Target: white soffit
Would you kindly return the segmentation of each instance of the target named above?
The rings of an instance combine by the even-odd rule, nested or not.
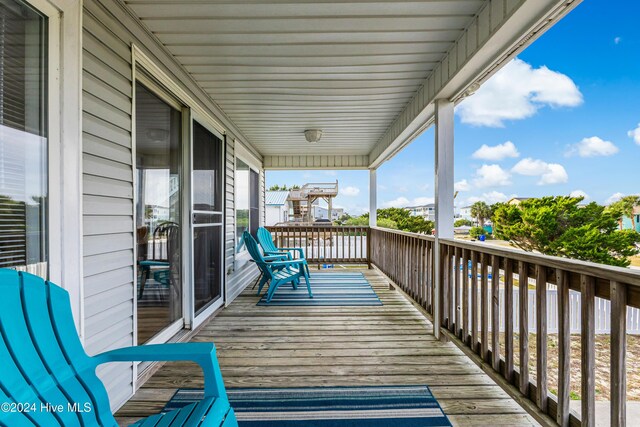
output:
[[[450,50],[484,5],[482,0],[351,1],[225,0],[124,0],[128,6],[192,75],[259,151],[266,156],[297,155],[368,155],[418,91],[421,85]],[[303,131],[310,128],[323,129],[322,140],[316,144],[307,144]]]

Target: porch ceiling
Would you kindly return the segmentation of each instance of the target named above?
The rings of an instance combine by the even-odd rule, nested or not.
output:
[[[458,101],[469,88],[484,80],[581,1],[577,0],[344,0],[121,0],[158,39],[204,90],[220,107],[246,139],[263,155],[265,168],[376,167],[412,140],[433,119],[433,101],[439,97]],[[321,128],[324,133],[319,144],[306,143],[303,132],[311,128]]]
[[[127,4],[226,113],[262,155],[321,154],[369,154],[427,77],[446,54],[484,4],[483,0],[429,0],[392,2],[376,0],[336,1],[295,1],[281,0],[209,1],[125,0]],[[303,130],[317,127],[325,131],[320,144],[311,145],[305,141]]]

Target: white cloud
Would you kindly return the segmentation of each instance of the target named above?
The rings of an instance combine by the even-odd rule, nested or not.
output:
[[[543,174],[538,182],[538,185],[546,185],[564,183],[568,182],[568,175],[565,169],[562,165],[558,164],[550,163],[548,166],[548,170]]]
[[[618,45],[622,40],[622,38],[618,36],[619,37],[615,37],[614,40],[614,44]]]
[[[545,185],[563,183],[568,182],[568,175],[565,169],[562,165],[555,163],[548,163],[541,160],[526,158],[520,161],[512,168],[512,172],[522,175],[529,176],[540,176],[540,180],[538,181],[538,185]]]
[[[394,207],[399,207],[416,206],[434,203],[434,198],[430,197],[417,197],[411,200],[402,196],[395,199],[389,201],[383,202],[382,206],[385,208]]]
[[[518,162],[512,169],[513,172],[523,175],[530,176],[535,176],[542,175],[547,169],[548,164],[541,160],[535,160],[531,158],[525,158]]]
[[[502,160],[506,158],[516,158],[520,155],[516,147],[510,140],[504,143],[494,146],[490,146],[483,144],[478,150],[473,153],[472,157],[478,159],[488,160],[493,161],[498,161]]]
[[[340,194],[351,197],[357,196],[360,192],[360,188],[352,186],[348,186],[339,190]]]
[[[505,186],[511,184],[510,173],[501,168],[500,166],[495,164],[489,165],[483,164],[476,172],[476,177],[474,180],[474,184],[478,187],[484,187]]]
[[[483,193],[481,196],[472,196],[467,199],[465,206],[471,205],[478,201],[483,201],[488,204],[492,204],[500,202],[505,202],[510,199],[517,196],[515,195],[508,196],[501,192],[496,191],[492,191],[487,193]]]
[[[628,136],[632,138],[636,144],[640,145],[640,122],[637,127],[635,129],[628,131]]]
[[[466,179],[464,179],[460,181],[454,183],[454,190],[457,191],[469,191],[471,188],[471,186]]]
[[[410,205],[410,201],[405,197],[402,196],[395,199],[389,201],[383,202],[382,206],[386,208],[391,207],[405,207]]]
[[[613,194],[605,201],[606,206],[620,200],[621,198],[625,196],[625,194],[623,193],[617,192]]]
[[[418,197],[413,199],[412,205],[417,206],[423,205],[430,204],[434,203],[434,198],[432,197]]]
[[[585,201],[589,199],[590,199],[590,197],[587,193],[583,191],[578,189],[579,190],[575,190],[570,193],[570,197],[582,197]]]
[[[571,145],[567,155],[572,155],[576,154],[580,157],[586,157],[609,156],[616,154],[619,150],[617,146],[610,141],[606,141],[596,136],[592,136],[581,140],[581,141],[575,144]]]
[[[525,119],[534,115],[541,108],[545,106],[556,107],[574,107],[583,103],[583,97],[580,91],[572,79],[561,73],[549,69],[545,66],[534,68],[527,63],[517,58],[506,65],[487,81],[483,85],[476,93],[460,103],[457,109],[463,123],[480,126],[503,127],[505,121]]]

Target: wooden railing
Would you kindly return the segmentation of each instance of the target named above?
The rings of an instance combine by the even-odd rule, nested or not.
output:
[[[308,262],[322,264],[345,263],[368,264],[369,256],[368,236],[369,228],[360,226],[356,227],[330,226],[319,225],[309,226],[272,226],[267,228],[272,234],[277,247],[302,247]]]
[[[640,307],[640,274],[628,269],[535,254],[483,244],[441,238],[437,244],[433,237],[372,227],[370,234],[370,261],[431,315],[435,312],[435,303],[439,304],[441,330],[485,364],[506,387],[517,394],[520,404],[535,406],[561,426],[578,425],[595,426],[595,403],[596,347],[594,321],[596,297],[611,301],[610,359],[607,366],[610,376],[611,426],[626,426],[626,341],[627,307]],[[557,350],[557,384],[554,388],[555,394],[550,393],[547,320],[552,310],[558,319]],[[570,316],[580,315],[580,375],[573,375],[570,368],[571,354]],[[535,343],[529,343],[529,288],[535,289]],[[581,414],[572,413],[569,406],[572,381],[580,381]],[[570,313],[569,291],[580,293],[580,313]],[[547,289],[557,287],[557,306],[547,304]],[[441,282],[439,302],[434,301],[434,286]],[[436,258],[439,263],[440,278],[434,277]],[[504,333],[500,332],[501,315],[504,323]],[[530,348],[535,349],[535,364],[531,353]],[[520,285],[528,291],[519,293]],[[532,364],[535,372],[529,372]]]
[[[545,423],[554,422],[562,426],[595,426],[596,360],[595,308],[598,297],[608,301],[610,320],[610,352],[607,366],[599,366],[600,371],[608,369],[610,377],[610,417],[612,426],[626,426],[626,389],[627,315],[628,307],[640,308],[640,274],[632,270],[573,260],[530,253],[497,246],[450,239],[444,239],[375,227],[288,226],[269,228],[279,247],[303,247],[308,260],[314,263],[367,263],[375,265],[432,317],[439,312],[440,334],[445,334],[480,364],[527,409]],[[579,317],[580,374],[571,371],[571,319]],[[549,342],[557,349],[557,381],[550,389]],[[571,387],[573,381],[578,381],[581,406],[579,413],[570,412]],[[557,319],[557,334],[548,333],[549,318]],[[571,313],[570,294],[581,301]],[[557,295],[552,305],[548,299],[549,289]],[[531,318],[536,325],[528,325]]]

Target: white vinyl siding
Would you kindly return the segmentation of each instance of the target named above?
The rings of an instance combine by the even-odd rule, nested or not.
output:
[[[83,21],[83,258],[85,319],[85,348],[89,354],[95,354],[106,350],[133,345],[134,282],[133,249],[134,245],[132,148],[131,132],[132,92],[131,53],[127,43],[115,35],[104,22],[105,12],[96,2],[85,2]],[[120,406],[133,391],[133,364],[122,363],[102,366],[97,370],[108,391],[113,409]]]
[[[226,163],[225,169],[226,171],[226,221],[225,244],[225,269],[226,273],[225,294],[225,305],[229,305],[243,290],[257,278],[258,270],[254,263],[246,263],[235,271],[235,253],[236,239],[235,232],[236,228],[235,219],[235,187],[234,183],[235,177],[235,141],[231,138],[227,138]],[[260,189],[260,225],[264,225],[264,170],[261,170],[259,187]]]

